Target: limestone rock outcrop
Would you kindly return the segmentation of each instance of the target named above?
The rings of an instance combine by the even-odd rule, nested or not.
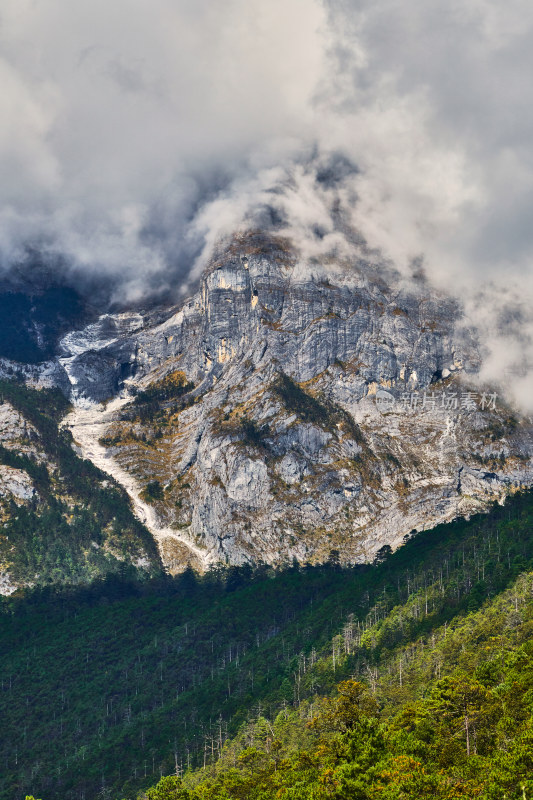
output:
[[[144,491],[161,525],[175,530],[210,562],[272,562],[325,560],[334,549],[346,563],[370,559],[383,543],[396,547],[410,531],[473,512],[531,482],[532,431],[529,425],[489,388],[476,384],[480,360],[475,335],[466,327],[458,303],[435,292],[421,280],[407,282],[392,270],[361,259],[351,264],[301,264],[286,243],[252,235],[236,240],[213,260],[194,295],[156,324],[137,314],[104,317],[89,330],[65,337],[60,362],[68,376],[76,404],[101,403],[100,441],[107,450],[107,468],[125,470]],[[184,566],[183,546],[174,558],[168,547],[164,557],[171,570]],[[112,413],[103,403],[111,397],[122,398]],[[171,376],[178,376],[175,397],[168,387]]]

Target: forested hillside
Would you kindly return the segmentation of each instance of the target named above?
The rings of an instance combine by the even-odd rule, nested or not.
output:
[[[282,798],[380,800],[440,798],[530,799],[533,795],[533,611],[531,603],[533,572],[523,573],[508,589],[477,611],[456,617],[452,623],[432,629],[430,635],[391,649],[391,634],[405,612],[404,624],[425,605],[425,591],[411,604],[358,637],[352,651],[360,651],[355,662],[350,658],[352,637],[348,628],[338,643],[344,645],[336,660],[338,676],[345,677],[327,697],[312,695],[292,708],[284,708],[271,718],[261,715],[260,709],[234,740],[226,745],[217,763],[183,778],[167,777],[141,797],[151,800],[202,800]],[[331,664],[318,663],[309,672],[321,675]],[[362,668],[364,651],[374,648],[374,656]],[[382,643],[388,639],[390,644],[378,655]]]
[[[165,775],[184,774],[185,788],[162,785],[147,794],[154,798],[294,798],[529,797],[532,677],[530,670],[532,618],[531,594],[533,497],[527,494],[516,496],[490,513],[417,534],[393,555],[384,548],[374,566],[341,569],[334,551],[324,567],[249,571],[239,568],[208,573],[202,580],[189,571],[177,578],[142,584],[110,578],[84,590],[55,594],[50,591],[4,601],[1,634],[6,646],[2,661],[2,799],[13,800],[31,793],[46,800],[105,797],[130,799]]]
[[[0,449],[0,468],[3,483],[0,493],[0,516],[2,523],[0,538],[0,573],[7,575],[11,586],[84,583],[107,573],[156,574],[161,568],[157,547],[151,535],[134,516],[128,496],[120,486],[90,462],[79,457],[73,449],[71,433],[59,425],[70,405],[58,389],[36,391],[17,381],[1,380],[0,385],[0,415],[3,428]],[[17,480],[26,489],[17,496],[8,489]]]

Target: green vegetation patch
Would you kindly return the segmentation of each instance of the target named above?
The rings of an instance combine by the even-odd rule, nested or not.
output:
[[[182,371],[175,371],[168,374],[160,380],[153,383],[145,389],[137,394],[135,401],[136,404],[140,404],[156,402],[162,402],[175,400],[194,389],[194,384],[187,380],[185,373]]]
[[[42,491],[49,487],[50,479],[46,465],[37,463],[35,459],[30,456],[16,452],[0,444],[0,463],[13,468],[25,471],[31,478],[38,489]]]
[[[235,437],[245,445],[251,447],[261,450],[268,454],[269,448],[268,440],[271,435],[270,427],[267,423],[261,425],[245,414],[231,417],[231,419],[229,414],[219,420],[218,426],[221,433]]]
[[[148,558],[154,570],[160,569],[160,560],[153,538],[134,515],[126,492],[111,478],[88,461],[80,458],[72,448],[72,437],[69,431],[59,427],[59,422],[70,406],[59,390],[33,390],[18,382],[0,381],[0,398],[10,403],[34,426],[39,436],[38,444],[56,467],[51,475],[46,465],[38,464],[29,457],[14,453],[6,448],[0,447],[0,462],[26,471],[35,482],[39,494],[28,507],[18,507],[11,502],[0,536],[0,560],[15,582],[48,583],[73,583],[86,582],[108,572],[121,572],[126,564],[139,558]]]
[[[468,521],[461,520],[412,537],[394,554],[382,549],[373,565],[342,569],[334,553],[330,563],[314,568],[290,566],[278,573],[266,568],[237,567],[209,572],[201,579],[190,570],[180,577],[142,584],[112,577],[74,593],[45,592],[3,600],[0,711],[2,719],[0,798],[10,800],[32,793],[49,800],[104,796],[133,799],[164,775],[187,771],[184,786],[161,785],[159,797],[218,798],[358,798],[400,799],[469,797],[522,799],[520,783],[529,780],[533,678],[531,671],[533,552],[533,497],[527,493]],[[466,701],[469,730],[468,745],[461,704]],[[355,697],[341,685],[344,681],[356,681]]]
[[[282,401],[287,411],[291,414],[296,414],[302,422],[312,423],[320,426],[336,434],[342,428],[359,446],[366,447],[366,443],[361,430],[349,413],[340,406],[325,399],[319,400],[308,393],[302,387],[286,374],[280,373],[278,380],[274,383],[272,388]]]
[[[330,427],[332,422],[330,410],[323,404],[302,389],[294,380],[284,373],[280,373],[278,380],[273,385],[273,390],[279,396],[288,412],[296,414],[302,421],[319,425],[326,427]]]
[[[145,502],[153,503],[154,501],[163,500],[164,498],[164,488],[161,484],[159,480],[156,479],[148,483],[147,485],[141,494],[142,498]]]
[[[179,369],[170,373],[160,380],[153,383],[145,389],[139,392],[133,402],[129,404],[122,414],[121,419],[125,421],[139,420],[143,423],[150,423],[157,419],[165,422],[165,419],[194,403],[194,398],[191,394],[195,384],[187,380],[185,373]]]

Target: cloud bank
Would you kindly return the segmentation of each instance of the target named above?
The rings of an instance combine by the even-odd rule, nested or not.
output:
[[[532,408],[533,320],[533,226],[531,222],[533,183],[533,8],[527,0],[454,2],[414,0],[225,0],[221,4],[200,0],[121,0],[72,3],[67,0],[4,0],[0,14],[0,260],[5,270],[24,262],[35,249],[52,262],[58,257],[71,279],[107,281],[110,299],[133,303],[153,292],[175,298],[203,263],[217,239],[250,224],[274,224],[291,235],[306,258],[335,254],[350,258],[357,236],[407,274],[421,261],[430,280],[463,298],[469,317],[481,327],[487,346],[484,378],[493,379],[521,367],[513,382],[515,397]]]
[[[268,3],[240,0],[213,3],[208,0],[120,0],[71,3],[67,0],[5,0],[0,11],[0,175],[0,258],[5,266],[24,259],[28,245],[50,255],[65,255],[73,272],[90,271],[116,277],[124,297],[133,299],[154,284],[180,281],[201,245],[189,227],[199,209],[256,163],[286,162],[312,131],[312,96],[323,69],[322,31],[327,19],[323,8],[311,0],[272,0]]]

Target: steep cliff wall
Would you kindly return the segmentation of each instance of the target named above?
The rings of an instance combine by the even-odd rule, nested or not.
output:
[[[188,558],[239,563],[246,561],[323,560],[335,549],[344,561],[368,560],[384,543],[396,547],[408,532],[475,510],[531,481],[532,430],[488,388],[474,384],[480,358],[474,337],[465,330],[457,303],[432,291],[423,281],[405,283],[396,273],[363,260],[353,264],[301,265],[285,243],[250,236],[235,240],[208,268],[195,295],[159,325],[147,325],[138,314],[104,318],[89,330],[64,339],[62,363],[66,368],[78,406],[122,394],[119,412],[93,405],[92,413],[100,416],[93,435],[106,452],[107,470],[131,475],[137,495],[154,510],[154,528],[177,531],[177,537],[158,537],[162,556],[171,569],[181,569]],[[184,555],[183,543],[188,541],[195,550]],[[75,437],[80,418],[71,418]]]

